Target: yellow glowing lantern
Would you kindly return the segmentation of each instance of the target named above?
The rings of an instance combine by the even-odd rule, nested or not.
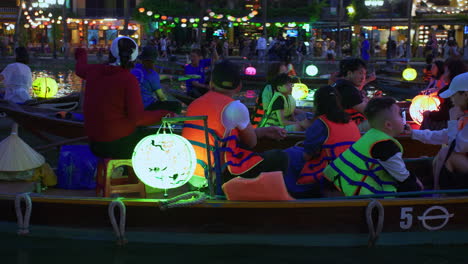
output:
[[[309,93],[309,89],[306,84],[300,83],[294,83],[293,87],[292,88],[292,95],[294,99],[299,100],[305,99],[308,95]]]
[[[32,84],[32,88],[35,95],[40,98],[51,98],[55,96],[56,95],[58,90],[58,86],[55,80],[51,78],[47,77],[38,77],[40,78],[35,79],[33,83]]]
[[[426,95],[419,95],[415,97],[414,97],[410,106],[409,111],[412,118],[417,124],[421,124],[423,120],[423,113],[426,111],[431,111],[438,110],[439,104],[440,106],[440,101],[438,97],[434,96]]]
[[[245,73],[246,75],[250,75],[251,76],[256,75],[256,68],[251,66],[250,66],[245,69]]]
[[[306,67],[306,73],[307,75],[313,77],[311,76],[316,76],[318,73],[318,69],[315,65],[311,64]]]
[[[188,182],[193,175],[197,161],[195,152],[190,142],[181,136],[174,134],[167,134],[163,133],[161,134],[151,135],[144,138],[137,144],[133,152],[132,161],[133,168],[138,178],[145,184],[154,188],[165,189],[177,188]]]
[[[417,71],[413,68],[407,68],[403,71],[402,76],[403,78],[408,81],[412,81],[416,79],[417,77]]]

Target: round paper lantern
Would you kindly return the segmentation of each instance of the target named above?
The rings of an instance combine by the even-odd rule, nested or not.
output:
[[[251,66],[247,67],[245,70],[245,74],[248,75],[252,75],[250,76],[256,75],[256,68],[255,68]]]
[[[256,94],[254,90],[247,90],[245,94],[245,97],[248,98],[255,98],[256,96]]]
[[[177,188],[188,182],[193,175],[197,162],[195,152],[190,142],[181,136],[174,134],[157,134],[145,137],[135,147],[132,157],[132,162],[133,168],[138,178],[147,185],[155,188],[166,189]]]
[[[318,69],[315,65],[311,64],[306,67],[306,74],[309,76],[316,76],[318,73]]]
[[[407,68],[403,71],[402,76],[403,78],[408,81],[412,81],[416,79],[417,75],[417,71],[413,68]]]
[[[426,111],[432,111],[437,110],[440,104],[440,101],[438,97],[426,95],[419,95],[415,97],[414,97],[410,106],[409,111],[412,118],[417,124],[421,124],[423,120],[423,113]]]
[[[50,98],[54,97],[57,93],[58,89],[58,86],[55,80],[51,78],[45,77],[40,77],[36,79],[35,79],[33,83],[32,84],[32,88],[35,95],[40,98]]]
[[[307,85],[306,85],[302,83],[294,83],[293,87],[292,88],[292,95],[294,99],[299,100],[306,98],[309,93],[309,89],[308,89]]]

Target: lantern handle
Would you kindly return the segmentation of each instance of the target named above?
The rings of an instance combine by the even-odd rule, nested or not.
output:
[[[207,162],[208,168],[212,168],[212,164],[209,146],[209,140],[208,125],[207,120],[208,122],[208,116],[199,116],[171,117],[167,117],[167,116],[162,118],[163,125],[164,124],[175,123],[179,122],[190,121],[203,121],[204,126],[203,124],[204,130],[207,155]],[[207,176],[208,184],[209,191],[211,196],[215,196],[215,191],[214,187],[216,178],[217,177],[213,178],[211,173],[210,172]]]

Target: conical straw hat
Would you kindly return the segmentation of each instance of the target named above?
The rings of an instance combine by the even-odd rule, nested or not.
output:
[[[11,135],[6,138],[0,142],[0,171],[10,172],[30,170],[39,167],[45,163],[45,159],[42,155],[38,153],[28,145],[17,135],[18,126],[15,122],[12,127]]]

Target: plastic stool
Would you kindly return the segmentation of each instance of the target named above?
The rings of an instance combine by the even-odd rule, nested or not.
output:
[[[132,163],[131,159],[117,159],[99,158],[98,162],[96,180],[96,195],[99,197],[109,197],[113,194],[124,193],[139,193],[142,198],[146,198],[146,193],[145,186],[136,176],[134,172],[132,167]],[[128,170],[128,174],[126,178],[112,179],[112,174],[115,169],[122,166],[127,166]]]

